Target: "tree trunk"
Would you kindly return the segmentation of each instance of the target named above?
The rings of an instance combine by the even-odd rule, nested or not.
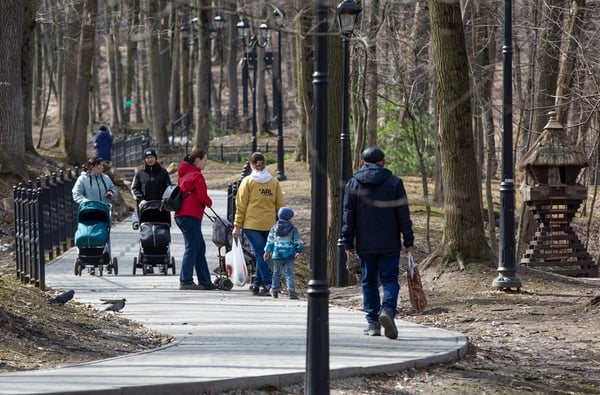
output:
[[[73,79],[77,74],[78,45],[81,32],[79,27],[81,27],[79,17],[82,13],[83,7],[82,1],[74,2],[72,7],[64,6],[64,32],[57,31],[57,38],[63,41],[58,45],[60,58],[59,67],[59,75],[57,83],[60,87],[59,95],[60,99],[60,125],[62,129],[61,137],[65,152],[76,152],[79,148],[70,146],[75,143],[76,131],[72,129],[75,115],[74,111],[76,100],[76,95],[71,93],[73,86]],[[73,158],[69,158],[69,162],[73,164],[82,164],[86,162]],[[85,158],[86,147],[83,150],[84,156],[80,153],[79,157]]]
[[[327,256],[329,285],[333,286],[337,276],[338,248],[337,243],[340,236],[341,210],[341,192],[344,184],[341,180],[348,177],[342,174],[341,161],[342,102],[343,98],[343,40],[339,34],[333,34],[328,41],[328,66],[329,74],[328,97],[328,117],[327,158],[328,186],[329,192],[328,196],[329,218],[327,234]],[[337,26],[329,26],[332,33],[337,33]],[[344,266],[342,273],[348,274]]]
[[[0,104],[0,174],[11,174],[24,175],[25,149],[23,100],[22,83],[22,38],[24,14],[24,6],[20,0],[6,0],[0,2],[0,51],[3,55],[0,59]]]
[[[167,137],[168,117],[168,98],[165,94],[165,80],[164,76],[167,70],[162,70],[162,66],[160,50],[160,42],[161,28],[160,23],[161,15],[156,3],[150,0],[145,0],[145,21],[147,40],[146,38],[150,89],[152,123],[151,136],[158,147],[165,147],[168,143]]]
[[[133,39],[131,34],[127,36],[126,49],[126,64],[124,88],[124,108],[123,121],[128,125],[131,121],[131,107],[138,108],[143,104],[137,100],[134,101],[134,84],[136,72],[137,46],[137,40]],[[135,0],[126,5],[127,13],[126,11],[128,26],[139,26],[139,0]]]
[[[569,104],[573,99],[571,90],[576,72],[575,67],[577,63],[578,55],[578,43],[583,42],[582,37],[584,33],[582,24],[585,22],[585,13],[586,0],[570,0],[571,5],[565,28],[565,38],[564,47],[561,52],[556,88],[555,105],[559,122],[564,125],[568,125],[568,114]]]
[[[439,114],[439,126],[442,167],[442,181],[444,185],[444,219],[442,245],[427,261],[434,262],[436,257],[441,257],[445,263],[457,261],[460,268],[464,269],[467,263],[481,259],[491,262],[492,253],[485,240],[480,201],[480,181],[478,177],[471,118],[470,89],[466,48],[459,0],[441,2],[434,0],[429,0],[429,8],[432,36],[433,57],[435,64],[436,92]]]
[[[21,63],[23,102],[23,127],[25,146],[26,151],[32,153],[36,152],[33,145],[32,126],[32,122],[33,116],[32,112],[33,90],[33,76],[34,52],[36,48],[35,39],[36,23],[35,16],[38,6],[37,1],[23,1],[24,13],[22,50],[21,59]]]
[[[533,97],[531,116],[531,126],[528,136],[539,136],[548,119],[548,112],[554,109],[560,54],[562,17],[564,12],[563,7],[566,0],[549,0],[542,2],[542,20],[539,27],[539,34],[536,47],[533,71],[533,86],[531,90]],[[524,249],[537,227],[537,222],[533,217],[531,212],[526,205],[522,205],[520,212],[521,219],[519,225],[517,240],[517,256],[523,255]],[[527,143],[524,152],[529,148]]]
[[[194,147],[201,148],[207,150],[210,138],[209,121],[208,94],[210,94],[209,83],[210,53],[209,24],[209,15],[206,9],[200,8],[198,16],[198,39],[199,51],[196,98],[195,101],[196,105],[195,112],[196,118],[195,122],[196,132]]]
[[[312,80],[314,57],[314,49],[312,37],[307,34],[313,27],[313,19],[311,13],[304,13],[296,21],[296,28],[298,32],[296,42],[297,73],[299,130],[297,143],[295,153],[295,160],[305,161],[310,164],[310,157],[311,143],[313,95]],[[299,10],[304,6],[305,2],[297,0],[296,4]],[[307,37],[303,40],[301,37]]]
[[[77,54],[78,61],[76,74],[77,78],[74,85],[75,89],[65,91],[65,94],[73,94],[75,97],[73,102],[74,106],[70,109],[74,114],[70,129],[72,132],[72,138],[67,147],[66,153],[71,163],[85,163],[87,158],[87,136],[89,124],[89,102],[91,90],[93,60],[95,49],[95,34],[96,20],[97,0],[83,0],[83,14],[85,18],[81,19],[81,31]]]
[[[365,96],[367,100],[367,109],[368,109],[366,122],[367,142],[367,146],[376,146],[378,143],[377,139],[378,105],[378,69],[377,48],[378,34],[382,19],[381,13],[380,0],[371,0],[368,9],[368,22],[367,61],[365,73],[364,77],[366,81],[366,89]]]

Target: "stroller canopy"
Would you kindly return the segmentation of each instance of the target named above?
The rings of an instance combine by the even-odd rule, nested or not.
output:
[[[149,222],[157,222],[171,224],[171,212],[161,209],[162,203],[160,200],[152,200],[139,207],[139,219],[140,223]]]
[[[98,222],[102,222],[111,223],[111,210],[109,205],[101,201],[93,201],[89,200],[81,203],[78,208],[78,222],[82,223],[87,221]]]

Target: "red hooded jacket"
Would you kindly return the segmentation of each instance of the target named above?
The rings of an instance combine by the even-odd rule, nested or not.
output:
[[[181,209],[175,213],[175,217],[184,216],[190,216],[203,220],[204,211],[205,207],[212,207],[212,201],[207,192],[207,187],[205,179],[200,169],[189,163],[184,161],[180,163],[178,174],[178,184],[181,190],[182,196],[187,196],[183,199]]]

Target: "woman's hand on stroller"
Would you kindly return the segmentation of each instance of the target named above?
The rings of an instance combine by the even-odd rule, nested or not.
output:
[[[110,190],[108,190],[105,194],[104,196],[108,199],[111,199],[113,196],[113,192]]]

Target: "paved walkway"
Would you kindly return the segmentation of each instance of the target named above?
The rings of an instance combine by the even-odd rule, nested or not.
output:
[[[153,329],[175,336],[176,341],[160,349],[128,356],[62,368],[0,375],[0,394],[137,394],[152,395],[217,393],[233,389],[256,388],[269,385],[278,386],[303,381],[306,363],[307,301],[304,296],[297,300],[252,296],[247,287],[235,287],[229,291],[178,291],[178,276],[158,274],[143,276],[139,267],[136,276],[132,275],[133,256],[137,256],[139,235],[131,229],[131,223],[126,221],[113,227],[111,234],[113,256],[118,257],[119,275],[91,276],[84,272],[81,277],[73,275],[73,267],[76,253],[73,249],[47,266],[46,284],[56,290],[75,289],[75,299],[101,309],[101,298],[127,298],[127,304],[121,315]],[[364,313],[330,306],[329,311],[330,379],[355,375],[394,372],[413,367],[456,360],[466,353],[467,338],[460,333],[397,320],[399,335],[397,340],[363,335]],[[203,223],[209,266],[217,267],[217,249],[211,241],[212,223],[206,219]],[[172,228],[171,254],[176,258],[177,274],[183,250],[182,237],[175,223]],[[211,191],[216,212],[225,215],[226,193]]]

